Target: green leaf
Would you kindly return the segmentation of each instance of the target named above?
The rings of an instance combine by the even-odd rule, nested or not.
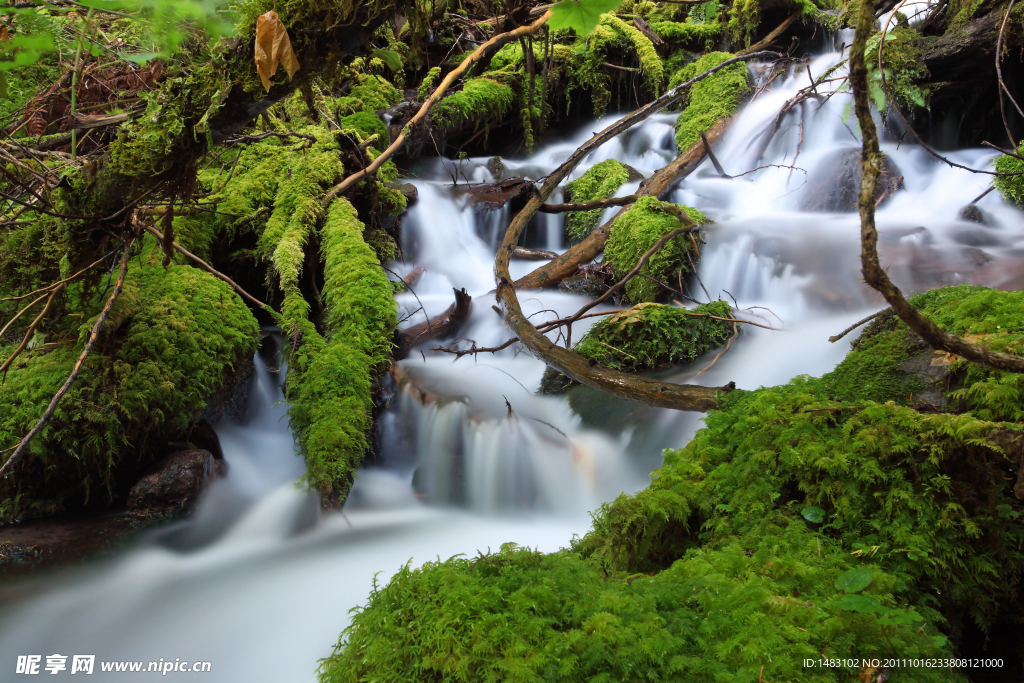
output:
[[[552,16],[547,25],[554,30],[571,28],[580,36],[586,36],[593,32],[599,22],[601,14],[609,12],[619,7],[623,0],[564,0],[551,8]]]
[[[375,49],[372,53],[373,56],[382,60],[388,67],[392,71],[396,72],[402,69],[403,64],[401,55],[397,52],[385,49]]]
[[[887,612],[877,620],[880,625],[909,625],[925,620],[922,616],[915,611],[891,608],[888,608]]]
[[[866,567],[858,567],[847,571],[840,575],[836,581],[835,586],[847,593],[857,593],[866,588],[872,582],[872,573],[870,569]]]
[[[801,512],[802,516],[807,520],[815,524],[821,524],[824,520],[825,516],[825,512],[822,508],[814,506],[803,507]]]
[[[865,613],[886,614],[890,612],[889,608],[883,607],[876,598],[869,596],[858,594],[852,595],[844,595],[838,600],[833,602],[832,606],[848,611],[854,612]]]

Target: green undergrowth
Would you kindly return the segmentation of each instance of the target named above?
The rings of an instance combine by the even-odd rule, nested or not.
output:
[[[609,198],[625,183],[630,180],[631,170],[619,161],[612,159],[608,159],[593,166],[577,179],[565,184],[565,202],[584,202]],[[599,208],[586,211],[568,212],[565,221],[565,232],[570,244],[577,244],[587,237],[597,225],[603,210]]]
[[[954,409],[985,420],[1024,422],[1024,381],[1019,374],[985,368],[958,358],[932,351],[889,311],[866,328],[845,360],[834,371],[823,376],[821,382],[828,396],[840,401],[855,401],[861,398],[909,406],[913,395],[936,391],[948,397]],[[1000,352],[1024,354],[1024,292],[1009,292],[967,285],[959,285],[929,291],[911,298],[911,303],[945,330]],[[937,363],[943,372],[936,378],[920,374],[920,369],[933,367]]]
[[[652,30],[662,39],[668,41],[677,41],[683,44],[695,44],[706,47],[711,45],[722,35],[722,25],[716,22],[699,24],[686,22],[663,21],[650,23]]]
[[[691,87],[683,110],[676,122],[676,142],[679,150],[685,150],[700,139],[700,133],[708,131],[718,120],[733,115],[750,89],[748,70],[745,62],[729,66],[697,83]],[[671,78],[669,88],[679,85],[733,57],[731,53],[713,52],[705,55],[696,61],[681,68]]]
[[[123,497],[143,469],[160,455],[169,435],[187,432],[209,399],[230,382],[254,353],[259,326],[242,300],[229,286],[206,272],[182,264],[163,269],[155,240],[147,237],[147,250],[131,261],[122,294],[115,303],[94,351],[90,354],[79,377],[17,467],[0,484],[0,522],[28,514],[49,513],[91,503],[102,505]],[[86,291],[74,286],[65,293],[68,325],[59,324],[41,334],[41,343],[21,356],[7,374],[0,403],[0,447],[16,444],[40,418],[52,396],[69,375],[105,298],[103,288]],[[14,346],[0,342],[0,358],[6,358]]]
[[[326,339],[307,330],[300,349],[292,355],[293,367],[289,376],[288,397],[292,404],[289,413],[307,463],[306,481],[319,491],[325,503],[336,506],[346,493],[354,474],[368,448],[368,436],[372,423],[371,382],[390,365],[392,336],[397,323],[392,286],[373,251],[363,239],[363,226],[348,200],[340,199],[332,203],[320,233],[324,258],[326,313]]]
[[[605,260],[611,264],[618,275],[623,276],[634,268],[644,253],[653,248],[659,239],[669,232],[684,225],[673,211],[681,208],[691,220],[703,226],[709,219],[698,210],[666,203],[652,197],[641,197],[634,203],[633,207],[614,221],[604,254]],[[654,280],[670,285],[677,280],[680,272],[689,272],[691,261],[695,266],[699,256],[693,251],[696,238],[685,233],[671,239],[649,258],[638,274],[626,284],[625,291],[630,301],[636,303],[655,301],[660,295],[663,287]]]
[[[654,303],[642,303],[606,318],[594,325],[575,347],[577,353],[614,369],[631,371],[659,369],[673,364],[686,364],[724,343],[732,333],[731,323],[700,316],[731,317],[731,308],[727,303],[719,301],[699,306],[691,311],[681,308]]]
[[[431,116],[434,124],[442,128],[457,127],[473,121],[476,128],[498,123],[513,108],[516,98],[512,87],[489,77],[467,79],[462,90],[440,100],[432,109]]]
[[[892,352],[877,346],[886,335],[905,334],[900,322],[882,320],[834,371],[822,378],[799,377],[784,386],[726,393],[688,445],[666,452],[647,489],[610,501],[593,514],[593,530],[558,552],[546,555],[508,544],[496,553],[403,567],[384,587],[376,586],[319,670],[322,683],[386,680],[602,680],[843,681],[874,679],[876,673],[859,663],[897,653],[911,658],[952,657],[970,623],[986,632],[1019,614],[1021,570],[1024,565],[1024,504],[1012,491],[1020,453],[1006,450],[1021,434],[1020,418],[979,413],[926,413],[884,399],[877,386],[863,382],[865,357]],[[912,302],[944,328],[989,343],[1016,350],[1024,295],[963,285],[935,290],[914,298]],[[966,681],[956,670],[916,667],[904,673],[913,681]],[[856,659],[855,666],[804,669],[802,659]],[[995,374],[960,375],[969,391]],[[845,374],[848,394],[834,401],[837,376]]]

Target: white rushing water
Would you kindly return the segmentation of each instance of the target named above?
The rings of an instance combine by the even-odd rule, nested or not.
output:
[[[382,582],[401,566],[497,548],[508,541],[552,552],[589,528],[588,512],[619,494],[644,486],[664,447],[682,447],[699,426],[699,415],[644,408],[592,393],[579,416],[565,398],[536,395],[544,365],[513,347],[497,354],[454,360],[423,348],[401,363],[429,401],[400,391],[378,422],[378,462],[360,472],[344,515],[320,514],[315,499],[292,484],[301,473],[275,377],[259,359],[249,421],[218,426],[230,476],[211,487],[194,518],[149,535],[116,560],[42,579],[28,598],[0,611],[0,676],[5,680],[21,654],[95,654],[98,661],[211,661],[210,681],[313,681],[318,659],[328,655],[352,608],[366,601],[375,573]],[[719,178],[707,162],[674,190],[672,200],[700,208],[714,218],[700,265],[701,282],[687,282],[691,297],[731,299],[783,332],[748,327],[713,369],[695,378],[708,359],[669,374],[673,380],[750,389],[784,383],[795,375],[827,373],[847,353],[850,338],[831,345],[826,338],[882,306],[859,276],[859,223],[855,213],[813,213],[805,210],[816,181],[835,166],[837,156],[857,146],[847,93],[795,107],[759,159],[762,141],[783,104],[809,83],[803,67],[756,96],[718,146],[717,155],[731,179]],[[991,193],[979,202],[986,216],[985,225],[958,220],[958,212],[985,189],[990,178],[950,168],[913,146],[887,138],[882,145],[900,169],[905,187],[881,206],[878,217],[882,257],[899,286],[914,291],[962,281],[1014,289],[1021,287],[1022,215]],[[440,313],[452,303],[452,287],[465,288],[474,298],[473,314],[458,336],[482,346],[496,346],[511,336],[491,307],[494,250],[510,217],[508,209],[476,213],[452,184],[448,170],[460,162],[432,160],[415,175],[420,198],[404,219],[402,274],[423,265],[426,274],[399,301],[407,325]],[[656,116],[591,153],[572,178],[601,160],[615,158],[648,175],[675,156],[670,113]],[[592,123],[525,159],[505,160],[506,173],[538,178],[560,163],[598,128]],[[524,309],[537,322],[570,314],[586,301],[576,295],[548,291],[520,293]],[[557,251],[563,248],[561,215],[541,215],[529,231],[530,245]],[[493,180],[482,158],[462,161],[461,174],[474,183]],[[986,150],[963,150],[949,155],[966,165],[983,166],[993,156]],[[822,74],[842,58],[833,52],[810,62],[811,75]],[[511,273],[518,278],[540,264],[514,261]],[[125,675],[101,673],[97,664],[97,681]]]

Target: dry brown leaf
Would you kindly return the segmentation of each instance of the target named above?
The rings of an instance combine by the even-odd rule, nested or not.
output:
[[[258,17],[257,22],[255,48],[255,63],[264,88],[269,92],[271,85],[271,79],[275,74],[279,64],[283,66],[290,80],[293,75],[299,68],[299,64],[291,44],[287,31],[276,12],[272,10]]]
[[[9,34],[8,28],[5,25],[0,28],[0,42],[9,42],[12,40]]]

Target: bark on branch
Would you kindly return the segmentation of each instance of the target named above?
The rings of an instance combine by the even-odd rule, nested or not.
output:
[[[629,400],[636,400],[655,406],[684,410],[707,411],[718,406],[718,392],[734,389],[734,384],[719,388],[675,384],[616,371],[602,366],[570,350],[555,345],[530,322],[521,309],[509,270],[509,261],[525,227],[557,186],[592,150],[680,99],[692,85],[735,63],[768,56],[779,57],[775,52],[760,52],[730,59],[679,85],[653,101],[621,119],[594,136],[570,155],[569,159],[548,176],[538,192],[513,219],[496,254],[495,271],[497,282],[496,297],[504,312],[505,321],[525,346],[555,369],[575,380],[599,390]]]
[[[907,301],[899,288],[894,285],[880,264],[877,248],[878,235],[875,220],[875,191],[882,163],[877,130],[871,116],[867,70],[864,57],[866,44],[874,29],[874,0],[860,0],[859,16],[850,59],[850,80],[854,96],[855,110],[862,133],[863,144],[862,159],[862,176],[859,208],[861,220],[862,270],[866,283],[883,295],[898,316],[932,348],[945,351],[986,366],[1018,373],[1024,372],[1024,357],[992,351],[983,346],[968,342],[943,330],[931,320],[923,315]]]
[[[464,290],[454,290],[455,296],[455,302],[442,314],[424,322],[398,331],[398,341],[394,350],[393,359],[397,361],[406,358],[410,350],[417,345],[434,339],[450,335],[457,331],[468,319],[471,313],[472,297]]]

